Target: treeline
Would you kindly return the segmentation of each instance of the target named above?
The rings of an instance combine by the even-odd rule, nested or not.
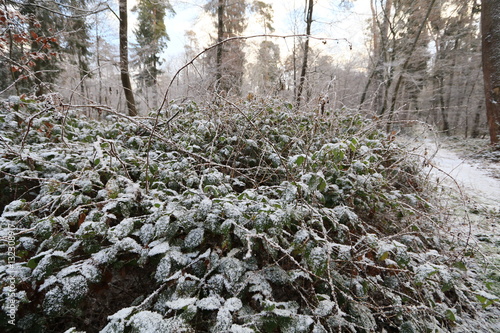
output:
[[[430,123],[445,134],[478,137],[487,133],[483,78],[481,57],[480,4],[476,1],[446,0],[387,0],[383,1],[367,0],[371,14],[366,22],[367,51],[363,56],[348,60],[322,51],[309,42],[314,36],[317,11],[325,11],[320,1],[307,0],[297,11],[296,21],[292,22],[286,49],[279,46],[282,39],[275,37],[274,11],[271,2],[252,0],[205,0],[202,15],[212,17],[211,42],[200,41],[197,31],[186,31],[185,63],[195,60],[181,71],[174,67],[171,59],[161,59],[169,43],[169,20],[179,5],[165,0],[139,0],[125,15],[137,17],[137,23],[132,29],[134,36],[119,47],[116,42],[119,30],[127,35],[119,23],[125,21],[119,8],[130,8],[125,0],[114,3],[83,0],[42,1],[34,0],[6,0],[0,11],[0,72],[0,91],[2,95],[59,92],[72,103],[82,105],[102,105],[134,115],[131,103],[140,115],[158,109],[165,100],[188,99],[197,101],[224,98],[278,97],[288,100],[298,108],[308,106],[321,112],[344,107],[364,110],[371,116],[386,119],[389,131],[414,120]],[[247,34],[250,18],[260,26],[263,37],[249,39]],[[357,1],[336,0],[331,8],[338,11],[354,10],[352,4]],[[130,86],[119,84],[129,72],[132,82]],[[338,36],[327,36],[319,39],[326,43]],[[165,96],[165,89],[170,83],[169,94]],[[347,40],[344,52],[350,53]]]

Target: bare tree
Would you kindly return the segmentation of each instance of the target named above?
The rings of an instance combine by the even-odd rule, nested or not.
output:
[[[484,86],[486,101],[486,109],[491,145],[499,144],[500,134],[500,2],[497,0],[482,0],[481,17],[482,47],[482,58],[483,68]]]
[[[309,37],[311,33],[312,17],[314,5],[314,0],[307,0],[306,17],[306,39],[304,44],[304,48],[303,59],[297,92],[296,101],[297,107],[300,106],[300,103],[302,96],[303,89],[305,81],[306,71],[307,73],[308,57],[309,41]]]
[[[128,26],[127,5],[127,0],[119,0],[119,17],[120,21],[119,30],[120,52],[120,74],[125,96],[127,104],[128,114],[131,116],[137,116],[137,111],[134,97],[129,73],[128,50],[128,41],[127,30]]]

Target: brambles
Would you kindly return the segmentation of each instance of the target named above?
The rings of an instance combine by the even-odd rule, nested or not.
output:
[[[453,265],[432,231],[423,187],[419,187],[418,168],[401,155],[401,149],[361,116],[341,112],[319,119],[307,114],[295,114],[279,101],[266,103],[246,102],[208,109],[192,104],[175,107],[182,110],[174,121],[160,124],[153,132],[153,120],[112,117],[101,123],[78,117],[76,109],[66,112],[32,101],[3,101],[0,114],[0,129],[4,138],[0,166],[2,183],[15,185],[30,180],[30,190],[9,192],[1,219],[15,224],[17,257],[14,269],[9,269],[4,260],[0,275],[16,277],[17,326],[29,331],[63,331],[72,327],[89,332],[167,331],[296,332],[354,332],[392,330],[415,332],[434,330],[451,331],[453,326],[476,327],[482,319],[475,313],[498,302],[462,276],[463,265]],[[3,315],[0,324],[8,332],[7,315]]]

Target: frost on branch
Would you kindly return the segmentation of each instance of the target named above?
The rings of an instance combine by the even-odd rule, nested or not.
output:
[[[0,159],[0,183],[6,190],[0,202],[3,209],[0,221],[14,225],[16,254],[15,273],[9,273],[5,244],[2,249],[0,277],[14,276],[18,306],[17,328],[27,331],[107,332],[264,332],[449,331],[455,326],[487,325],[476,313],[496,306],[499,299],[463,277],[463,267],[444,251],[446,244],[438,242],[427,219],[416,219],[432,212],[426,201],[426,193],[406,184],[419,184],[417,166],[400,155],[400,150],[360,116],[347,114],[315,123],[313,118],[293,113],[279,102],[268,106],[252,118],[252,132],[247,119],[233,109],[220,109],[217,117],[210,116],[191,105],[171,123],[169,133],[156,133],[147,147],[153,123],[150,119],[96,122],[46,109],[29,125],[24,121],[44,108],[35,101],[3,101],[0,108],[0,130],[5,141]],[[6,312],[3,308],[0,327],[7,330]],[[1,302],[6,300],[10,291],[2,284]],[[1,229],[1,238],[9,237],[6,230]],[[348,130],[342,127],[343,121],[351,124]],[[58,129],[47,136],[47,128]]]

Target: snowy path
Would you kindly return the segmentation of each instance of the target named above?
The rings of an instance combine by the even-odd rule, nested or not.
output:
[[[426,143],[426,147],[430,156],[430,171],[438,182],[445,180],[449,186],[458,190],[469,199],[479,204],[486,206],[494,211],[500,211],[500,179],[492,177],[492,169],[500,170],[500,166],[492,164],[486,165],[472,162],[465,160],[452,151],[442,148],[439,149],[433,153],[431,144]]]
[[[500,179],[493,175],[500,175],[500,163],[481,162],[460,157],[454,150],[444,148],[434,141],[425,138],[422,142],[414,138],[407,141],[407,146],[414,146],[413,153],[417,155],[426,166],[423,171],[429,179],[430,184],[436,188],[442,200],[440,204],[444,213],[443,217],[450,216],[442,230],[455,240],[461,239],[464,243],[478,245],[489,254],[493,254],[500,259]]]

